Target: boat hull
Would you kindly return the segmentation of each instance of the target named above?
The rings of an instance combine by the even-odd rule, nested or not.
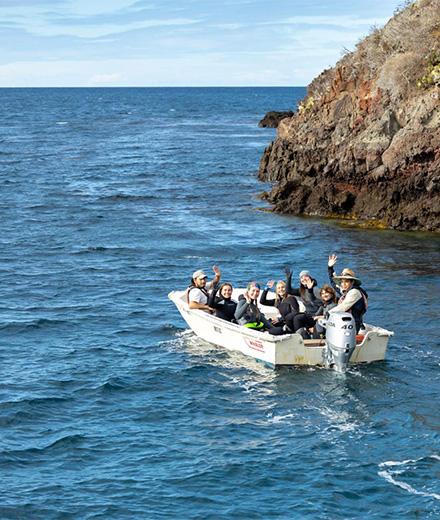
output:
[[[231,351],[237,351],[273,367],[302,365],[309,366],[325,366],[325,360],[326,348],[325,341],[305,340],[298,334],[289,334],[281,336],[273,336],[267,333],[246,328],[223,320],[203,311],[190,309],[185,300],[185,291],[174,291],[168,294],[170,299],[176,306],[185,321],[194,333],[203,340]],[[350,364],[365,363],[384,360],[389,338],[394,333],[378,327],[368,326],[367,332],[360,343],[356,347],[350,359]],[[262,308],[266,315],[274,309]]]

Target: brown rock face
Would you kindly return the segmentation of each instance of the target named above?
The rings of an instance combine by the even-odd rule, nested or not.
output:
[[[276,139],[266,149],[260,163],[259,179],[274,183],[271,192],[264,195],[278,212],[365,220],[378,226],[398,229],[440,231],[440,0],[420,0],[394,16],[383,29],[377,30],[358,45],[356,51],[346,56],[332,69],[325,71],[309,85],[307,96],[293,117],[280,120]]]

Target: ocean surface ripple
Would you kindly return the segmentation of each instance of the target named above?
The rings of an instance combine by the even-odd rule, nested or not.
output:
[[[2,479],[1,519],[256,518],[341,519],[440,518],[440,414],[439,410],[440,350],[439,334],[440,238],[431,235],[361,230],[331,222],[277,215],[259,210],[265,205],[256,195],[267,188],[256,181],[259,158],[275,132],[256,125],[268,110],[290,110],[304,94],[304,88],[157,89],[3,89],[0,125],[1,306],[0,321],[0,463]],[[395,330],[386,362],[351,369],[344,377],[318,368],[272,370],[236,353],[229,353],[194,338],[167,297],[169,290],[185,288],[194,269],[220,264],[224,278],[240,286],[253,279],[281,278],[285,264],[297,272],[307,267],[321,283],[326,281],[326,256],[334,251],[340,256],[339,267],[350,266],[360,274],[371,297],[367,321]]]

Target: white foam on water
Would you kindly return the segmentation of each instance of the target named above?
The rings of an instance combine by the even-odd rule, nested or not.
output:
[[[343,432],[349,432],[354,431],[359,429],[359,424],[352,420],[349,413],[343,411],[339,411],[333,410],[327,406],[322,408],[318,408],[318,410],[322,415],[328,419],[332,427],[336,428]]]
[[[290,413],[283,415],[276,415],[268,418],[268,422],[274,423],[278,423],[285,422],[289,419],[290,419],[294,417],[294,414]]]
[[[59,125],[66,125],[69,123],[66,121],[57,121],[56,124]]]
[[[402,461],[386,461],[380,464],[379,465],[380,471],[378,471],[378,475],[383,478],[388,482],[412,494],[432,498],[436,500],[440,500],[440,494],[418,490],[406,482],[396,479],[394,475],[400,475],[404,473],[404,469],[394,469],[411,464],[415,464],[427,457],[421,457],[417,459],[410,459]],[[440,461],[440,456],[436,455],[432,455],[427,458],[429,458]],[[386,468],[394,468],[389,470]]]
[[[177,332],[176,335],[177,336],[181,337],[184,336],[189,336],[193,334],[193,333],[192,329],[185,329],[185,330]]]

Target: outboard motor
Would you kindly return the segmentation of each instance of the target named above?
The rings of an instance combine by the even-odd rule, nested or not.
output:
[[[339,372],[345,372],[351,356],[356,346],[356,326],[353,316],[349,313],[341,312],[329,313],[329,317],[324,324],[326,328],[326,343],[327,347],[325,360],[327,368],[332,367]]]

